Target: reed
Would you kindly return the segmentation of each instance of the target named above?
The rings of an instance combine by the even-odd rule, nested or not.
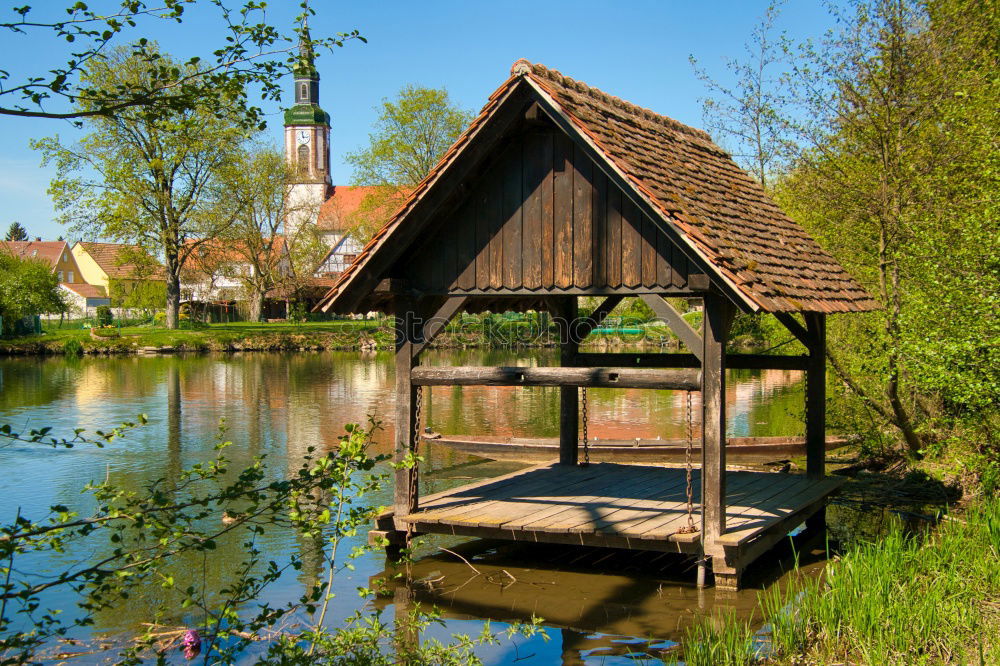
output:
[[[690,664],[790,663],[805,658],[821,663],[841,662],[867,664],[1000,663],[1000,608],[995,601],[1000,593],[1000,501],[993,500],[971,508],[959,519],[945,519],[935,530],[920,534],[908,534],[897,524],[879,539],[853,544],[840,556],[830,561],[822,578],[798,577],[785,587],[775,586],[761,594],[760,607],[770,641],[766,650],[756,648],[754,628],[730,615],[720,627],[717,617],[691,628],[684,643],[685,660]]]

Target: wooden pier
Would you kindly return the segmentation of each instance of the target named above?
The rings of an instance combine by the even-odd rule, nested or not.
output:
[[[704,133],[603,93],[540,65],[520,60],[474,121],[346,270],[316,309],[343,314],[380,310],[394,313],[396,337],[395,458],[397,465],[393,511],[381,519],[378,530],[396,549],[418,531],[673,551],[696,555],[701,585],[710,565],[717,585],[737,586],[740,572],[800,521],[818,513],[839,482],[825,477],[826,314],[870,311],[878,305],[802,228],[784,214],[760,186]],[[552,386],[560,390],[559,462],[420,499],[416,453],[423,427],[420,405],[423,387],[443,385]],[[588,387],[701,392],[699,414],[688,413],[688,433],[698,432],[700,450],[690,486],[684,470],[613,464],[584,465],[589,447],[586,401]],[[728,471],[725,389],[727,367],[795,369],[804,372],[806,476]],[[457,313],[462,312],[547,311],[551,320],[547,333],[559,337],[559,367],[421,367],[420,356]],[[687,353],[581,353],[580,344],[628,297],[641,298],[686,347]],[[736,312],[774,315],[798,346],[787,356],[729,354],[726,349]],[[678,309],[678,302],[703,308],[699,330]],[[581,297],[596,298],[594,309],[581,312]]]
[[[684,532],[688,522],[685,469],[605,463],[565,468],[553,462],[424,497],[418,510],[399,518],[413,533],[427,533],[534,542],[699,554],[702,547],[700,531]],[[726,475],[726,531],[721,540],[732,576],[738,576],[745,564],[755,559],[746,555],[764,552],[823,507],[827,497],[842,485],[844,478],[829,477],[817,482],[803,475],[730,470]],[[372,536],[388,536],[395,522],[390,512],[378,519],[387,531],[373,531]],[[700,470],[693,470],[693,497],[701,497]],[[691,515],[693,525],[701,525],[701,504],[694,502]]]

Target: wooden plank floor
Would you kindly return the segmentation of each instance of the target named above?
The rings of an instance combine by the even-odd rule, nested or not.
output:
[[[417,532],[455,534],[521,540],[688,552],[697,551],[700,534],[683,534],[678,531],[687,524],[686,486],[684,469],[608,463],[601,463],[583,467],[563,467],[556,464],[543,465],[425,497],[418,511],[402,518]],[[727,474],[727,532],[723,538],[727,546],[742,546],[788,519],[804,519],[801,513],[836,490],[844,480],[837,478],[812,480],[800,475],[730,470]],[[694,524],[699,527],[700,472],[693,470]]]

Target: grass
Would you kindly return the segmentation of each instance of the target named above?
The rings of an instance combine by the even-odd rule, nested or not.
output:
[[[185,351],[216,351],[255,350],[268,351],[310,349],[357,349],[363,339],[373,339],[380,348],[391,348],[393,330],[375,321],[341,320],[343,321],[292,323],[262,323],[244,322],[210,325],[205,328],[189,330],[172,330],[149,326],[123,327],[120,338],[92,339],[89,329],[49,327],[45,329],[43,335],[0,340],[0,354],[119,353],[135,352],[144,347],[169,347]]]
[[[684,659],[691,666],[703,664],[801,663],[902,664],[1000,664],[1000,516],[1000,501],[993,500],[969,509],[960,519],[946,519],[936,530],[917,535],[907,534],[897,525],[881,538],[852,545],[845,553],[830,562],[822,578],[802,577],[783,589],[775,586],[760,595],[761,618],[770,630],[769,656],[759,658],[754,654],[755,636],[752,626],[730,617],[709,618],[690,629],[684,643]]]

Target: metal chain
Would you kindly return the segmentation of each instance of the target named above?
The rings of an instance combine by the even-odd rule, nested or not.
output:
[[[679,529],[677,533],[693,533],[699,531],[693,520],[693,487],[692,472],[693,425],[692,395],[690,391],[686,391],[686,398],[686,475],[687,517],[687,525]]]
[[[421,427],[423,392],[423,386],[417,386],[415,391],[414,406],[414,429],[412,435],[411,450],[414,456],[418,455],[421,432]],[[415,508],[418,504],[418,488],[419,478],[418,476],[419,468],[415,461],[413,466],[409,471],[411,481],[409,489],[410,497],[410,505]],[[412,535],[412,523],[407,522],[407,529],[408,535]]]
[[[588,421],[589,423],[588,392],[587,387],[582,387],[582,434],[584,458],[582,466],[589,466],[590,461],[589,448]]]

